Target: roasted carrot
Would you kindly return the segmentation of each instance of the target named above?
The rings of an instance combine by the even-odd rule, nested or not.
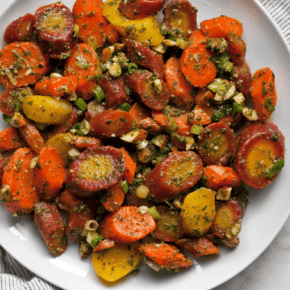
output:
[[[101,241],[94,247],[93,252],[100,252],[106,250],[115,246],[115,245],[114,241],[107,239],[105,239]]]
[[[276,90],[275,85],[275,76],[270,68],[266,67],[267,68],[260,69],[255,72],[253,76],[252,82],[251,93],[252,98],[254,107],[258,114],[259,121],[265,121],[269,118],[271,114],[275,109],[277,98]]]
[[[135,174],[136,168],[137,167],[135,162],[134,162],[132,158],[129,154],[126,149],[122,147],[121,149],[123,152],[125,156],[126,167],[125,169],[124,178],[130,185],[131,183],[132,185]]]
[[[1,95],[0,100],[0,111],[4,114],[10,117],[12,117],[16,111],[20,109],[22,104],[21,103],[18,98],[19,95],[21,95],[21,91],[27,88],[17,88],[15,89],[8,89],[4,91]]]
[[[190,44],[183,52],[180,59],[180,64],[181,70],[186,79],[189,83],[195,87],[204,87],[215,79],[217,73],[217,69],[214,63],[210,60],[211,52],[206,49],[206,44],[207,40],[200,30],[195,30],[191,35],[189,39]]]
[[[27,144],[26,143],[21,137],[18,132],[16,128],[15,128],[10,127],[1,131],[0,132],[0,152],[18,149],[18,148],[23,147]]]
[[[38,130],[32,122],[27,119],[26,120],[26,125],[18,129],[20,133],[23,138],[27,143],[36,153],[40,153],[41,149],[45,146],[44,143],[44,141]]]
[[[120,36],[118,32],[115,27],[111,24],[107,24],[109,25],[105,28],[105,36],[107,40],[110,44],[114,44],[119,42],[120,40]]]
[[[97,146],[99,146],[101,144],[101,140],[97,138],[92,137],[76,136],[72,142],[71,143],[76,147],[82,149],[87,148],[91,148]]]
[[[32,85],[36,83],[42,76],[48,72],[50,68],[49,63],[48,57],[43,54],[40,49],[35,43],[25,42],[14,42],[4,47],[0,52],[0,68],[1,72],[0,79],[0,83],[7,88],[14,88],[24,86]]]
[[[102,201],[102,204],[107,211],[111,212],[115,212],[123,203],[125,196],[125,194],[121,186],[123,180],[120,180],[117,184],[108,189],[104,197],[104,201]]]
[[[239,176],[236,172],[236,171],[229,167],[220,166],[216,165],[211,165],[204,168],[204,173],[202,179],[203,184],[207,187],[216,190],[221,187],[227,186],[230,187],[236,187],[241,184],[241,180]]]
[[[146,244],[139,246],[139,250],[149,258],[159,265],[161,268],[165,268],[169,270],[172,269],[176,269],[180,268],[189,267],[193,265],[193,261],[187,258],[174,246],[167,244],[164,243],[160,244]]]
[[[139,124],[138,128],[142,129],[146,131],[150,134],[156,134],[160,132],[161,130],[161,128],[152,118],[148,117],[139,122]]]
[[[212,242],[207,239],[203,237],[199,237],[201,238],[187,239],[182,239],[175,242],[177,246],[183,248],[188,252],[197,257],[201,256],[210,255],[216,254],[217,256],[220,252],[220,251]]]
[[[133,118],[137,126],[139,125],[140,121],[148,117],[151,117],[150,111],[146,108],[139,102],[135,102],[131,108],[129,112],[129,113]]]
[[[110,239],[117,243],[131,243],[141,239],[150,233],[156,228],[156,224],[153,218],[149,213],[141,214],[138,207],[132,206],[122,206],[115,212],[110,214],[104,218],[100,224],[99,229],[101,235],[106,239]]]
[[[7,185],[9,188],[7,196],[3,200],[3,195],[1,196],[2,202],[7,209],[12,213],[20,214],[25,213],[31,212],[34,208],[37,202],[39,202],[41,198],[37,192],[35,188],[34,179],[34,174],[33,170],[30,165],[32,160],[36,155],[30,148],[18,148],[12,156],[8,163],[5,167],[2,181],[3,185]]]
[[[71,57],[67,59],[65,68],[64,72],[64,76],[71,78],[75,78],[77,85],[76,91],[79,96],[87,100],[93,97],[93,90],[96,85],[96,79],[89,79],[96,75],[100,75],[102,72],[99,59],[93,48],[89,44],[81,43],[76,46],[76,47],[72,53]]]
[[[230,33],[226,36],[226,40],[228,41],[228,49],[231,55],[232,62],[236,65],[239,66],[243,65],[245,61],[246,48],[246,44],[240,37],[235,34],[231,33]]]
[[[175,97],[170,100],[178,108],[187,110],[191,110],[194,104],[194,97],[192,93],[194,88],[187,82],[181,71],[179,61],[176,57],[172,57],[165,63],[165,81],[169,90],[173,95]]]
[[[77,85],[76,81],[74,78],[66,77],[58,77],[56,78],[46,78],[37,83],[34,88],[36,92],[37,93],[41,95],[45,95],[57,97],[69,96],[75,92]]]
[[[4,40],[5,40],[7,44],[9,44],[16,41],[28,41],[29,38],[33,36],[34,30],[34,24],[35,22],[34,15],[33,15],[29,13],[25,15],[21,17],[20,17],[9,24],[4,33]]]
[[[48,201],[57,196],[60,190],[65,178],[65,165],[64,161],[56,148],[49,146],[42,148],[38,157],[37,163],[35,167],[35,172],[36,176],[35,181],[36,188],[38,192],[43,198]]]
[[[57,199],[56,205],[62,210],[67,211],[77,211],[83,207],[84,206],[78,198],[67,189],[66,189],[61,192],[60,193]]]
[[[203,125],[207,125],[211,123],[212,122],[210,117],[201,107],[197,106],[195,106],[194,110],[189,114],[189,118],[188,118],[190,123],[192,124]]]
[[[207,36],[213,38],[221,38],[226,37],[229,33],[233,33],[239,36],[241,36],[243,32],[243,26],[241,22],[239,20],[225,16],[224,17],[223,15],[216,18],[211,19],[202,21],[200,24],[200,28],[203,33]]]
[[[35,212],[34,213],[34,221],[39,231],[47,246],[51,253],[55,256],[60,256],[66,250],[68,243],[65,233],[64,223],[60,214],[56,206],[50,203],[42,201],[42,202],[37,203]]]
[[[105,17],[103,17],[103,4],[102,0],[76,0],[72,10],[75,23],[79,26],[79,41],[92,44],[93,49],[100,47],[102,47],[105,41],[104,32],[108,24],[108,23]]]

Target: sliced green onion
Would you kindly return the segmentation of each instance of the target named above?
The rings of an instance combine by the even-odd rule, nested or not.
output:
[[[124,111],[129,112],[131,108],[131,105],[127,103],[124,103],[120,105],[119,108],[120,109]]]
[[[235,117],[236,113],[242,112],[243,110],[243,104],[241,103],[237,104],[239,103],[233,103],[233,114]]]
[[[284,166],[284,162],[283,158],[280,158],[277,162],[272,165],[264,172],[266,176],[268,179],[272,178],[272,177],[280,172],[280,171]]]
[[[89,76],[88,81],[92,81],[98,79],[105,79],[105,76],[103,75],[94,75],[90,77]]]
[[[87,107],[87,105],[85,101],[83,99],[79,98],[73,103],[83,112],[86,111]]]
[[[138,71],[138,67],[136,63],[131,62],[129,63],[128,64],[128,70],[129,74],[133,74],[137,69]]]
[[[96,232],[90,231],[89,231],[87,235],[86,241],[93,247],[95,247],[99,242],[103,240],[103,237]]]
[[[200,135],[203,129],[203,126],[194,124],[191,128],[191,133],[196,135]]]
[[[126,180],[121,183],[121,187],[125,194],[127,193],[129,189],[129,185],[127,181]]]
[[[105,97],[105,95],[101,87],[100,86],[96,86],[93,91],[94,97],[97,101],[99,104]]]
[[[160,215],[156,207],[157,206],[153,206],[149,208],[147,212],[152,215],[153,219],[155,219],[155,220],[160,218]]]

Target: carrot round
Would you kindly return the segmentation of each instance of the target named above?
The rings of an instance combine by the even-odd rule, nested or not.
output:
[[[108,23],[105,17],[103,17],[103,4],[102,0],[76,0],[72,10],[75,23],[79,26],[79,41],[87,43],[91,43],[94,49],[99,48],[97,47],[102,47],[105,41],[104,35],[104,31],[108,24]]]
[[[8,200],[2,201],[4,205],[8,210],[9,212],[18,214],[27,213],[31,212],[34,208],[37,202],[39,202],[41,198],[35,188],[34,179],[34,174],[33,170],[30,165],[31,161],[37,155],[29,148],[18,148],[12,156],[4,170],[3,178],[2,181],[3,185],[9,186],[11,190],[9,195]]]
[[[21,137],[18,132],[16,128],[10,127],[1,131],[0,132],[0,152],[18,149],[18,148],[23,147],[27,144],[26,143]]]
[[[192,94],[194,88],[187,82],[181,71],[179,62],[178,58],[172,57],[165,63],[165,81],[169,90],[173,94],[174,98],[171,99],[171,103],[172,103],[176,106],[181,109],[189,110],[193,108],[194,102],[194,97]]]
[[[163,243],[164,244],[146,244],[139,246],[139,250],[149,258],[159,265],[161,268],[174,269],[189,267],[193,265],[193,261],[189,259],[188,259],[175,247],[171,245]]]
[[[14,42],[4,47],[0,52],[0,68],[1,72],[0,79],[0,84],[4,85],[7,88],[14,88],[24,86],[32,85],[36,83],[42,76],[48,72],[50,68],[49,63],[48,57],[43,54],[40,49],[35,43],[27,42]],[[12,66],[15,69],[11,70]]]
[[[100,252],[106,250],[115,246],[115,245],[114,241],[107,239],[105,239],[101,241],[94,247],[93,252]]]
[[[277,98],[276,90],[275,85],[275,78],[273,73],[271,69],[267,67],[266,68],[260,69],[255,72],[252,79],[251,95],[252,97],[254,107],[258,114],[259,121],[265,121],[269,118],[271,114],[275,109]]]
[[[36,188],[39,193],[45,200],[51,200],[52,198],[57,196],[60,190],[65,178],[65,165],[64,161],[58,151],[55,147],[47,146],[42,149],[38,157],[37,164],[35,168],[35,172],[36,176],[35,181]]]
[[[96,80],[88,80],[92,77],[96,75],[100,75],[102,72],[100,65],[99,59],[96,53],[92,47],[89,44],[81,43],[76,45],[76,47],[73,51],[71,57],[66,60],[66,66],[64,71],[64,75],[70,78],[74,78],[77,83],[76,91],[79,96],[84,98],[85,100],[90,99],[93,95],[93,90],[96,85]]]
[[[78,211],[81,206],[81,202],[78,197],[73,194],[67,189],[66,189],[61,192],[60,193],[57,199],[57,205],[61,210],[68,211]]]
[[[146,108],[139,102],[135,102],[132,106],[129,112],[129,113],[133,118],[137,126],[138,126],[141,121],[142,120],[148,117],[151,117],[150,111]]]
[[[124,178],[130,185],[131,183],[132,185],[135,174],[136,168],[137,167],[135,162],[134,162],[132,158],[129,154],[126,149],[122,147],[121,149],[123,152],[125,156],[126,167],[125,169]]]
[[[207,85],[215,79],[217,73],[217,69],[214,63],[210,59],[211,53],[206,49],[206,45],[207,41],[205,37],[200,30],[195,30],[191,35],[189,39],[190,44],[183,52],[180,59],[180,64],[181,70],[184,75],[186,79],[192,86],[199,87],[203,87]]]
[[[101,140],[97,138],[91,137],[80,136],[76,136],[72,142],[71,143],[76,147],[82,149],[87,148],[91,148],[97,146],[99,146],[101,144]]]
[[[26,125],[22,127],[19,128],[19,131],[21,135],[23,138],[27,143],[36,153],[40,153],[41,149],[45,146],[44,143],[44,141],[38,130],[32,122],[27,119],[26,120]]]
[[[200,24],[200,28],[203,33],[207,36],[211,38],[222,38],[226,37],[229,33],[233,33],[239,36],[241,36],[243,32],[243,26],[241,22],[239,20],[225,16],[221,16],[211,19],[202,21]]]
[[[134,242],[143,238],[154,230],[156,226],[156,224],[153,218],[149,213],[141,214],[138,207],[130,206],[122,206],[115,212],[108,215],[104,219],[100,224],[99,230],[101,235],[106,239],[110,239],[117,243],[130,243]]]
[[[107,211],[111,212],[115,212],[123,203],[125,196],[125,194],[121,186],[123,180],[120,180],[118,183],[107,190],[106,197],[105,201],[102,202],[102,204]]]
[[[216,190],[220,188],[225,186],[232,187],[236,187],[240,185],[241,181],[241,180],[237,172],[233,169],[229,167],[227,167],[216,165],[211,165],[204,168],[204,173],[202,179],[202,181],[205,186],[214,190]]]
[[[188,119],[191,124],[202,125],[207,125],[211,123],[212,122],[210,117],[201,107],[197,106],[195,106],[194,110],[189,114],[189,118]]]

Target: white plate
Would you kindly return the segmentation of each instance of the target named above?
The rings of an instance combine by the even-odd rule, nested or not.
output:
[[[234,250],[223,250],[219,257],[214,259],[204,259],[195,264],[190,270],[180,273],[165,273],[159,274],[142,267],[137,276],[129,276],[120,281],[114,288],[119,289],[188,289],[189,285],[193,290],[210,289],[221,284],[240,272],[258,257],[272,241],[279,231],[290,213],[289,177],[290,173],[289,160],[289,151],[286,151],[286,165],[273,184],[261,191],[255,190],[251,191],[250,203],[242,222],[242,230],[240,234],[241,244]],[[290,104],[290,62],[289,49],[282,35],[273,21],[266,14],[261,5],[249,0],[244,1],[236,0],[194,0],[194,4],[198,9],[198,22],[221,15],[225,15],[236,18],[243,22],[244,28],[243,38],[247,44],[247,53],[246,58],[253,73],[256,69],[268,66],[275,72],[278,99],[277,108],[273,115],[274,122],[279,126],[288,143],[290,116],[289,112]],[[1,204],[0,209],[0,244],[21,263],[33,272],[50,282],[63,288],[72,290],[87,289],[107,289],[107,285],[96,276],[89,260],[81,261],[78,254],[77,245],[70,245],[65,253],[57,258],[53,258],[47,249],[34,224],[26,218],[20,219],[12,218],[10,213]],[[5,45],[2,37],[4,30],[11,21],[27,13],[33,13],[39,6],[52,3],[52,0],[40,0],[10,1],[5,3],[8,8],[0,17],[0,24],[1,46]],[[75,0],[62,0],[71,9]],[[0,129],[4,129],[5,123],[1,119]]]

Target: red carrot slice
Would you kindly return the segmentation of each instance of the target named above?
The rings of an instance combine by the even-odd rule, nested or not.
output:
[[[125,194],[121,186],[123,180],[120,180],[118,183],[107,190],[106,195],[105,201],[102,202],[102,204],[105,208],[106,210],[110,212],[114,212],[122,205],[125,198]]]

